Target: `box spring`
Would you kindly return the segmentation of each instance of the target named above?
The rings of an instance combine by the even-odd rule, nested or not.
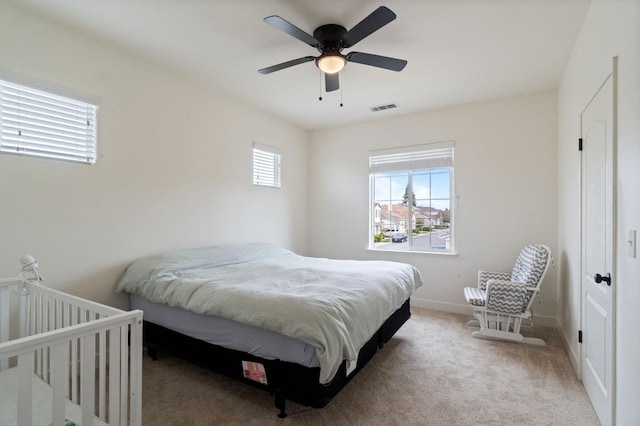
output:
[[[355,370],[347,375],[347,361],[343,362],[331,383],[323,385],[319,381],[320,367],[306,367],[299,364],[278,360],[269,360],[243,352],[218,346],[182,334],[150,322],[144,320],[144,344],[148,349],[149,355],[155,358],[160,350],[186,360],[195,364],[267,391],[275,395],[277,407],[281,410],[279,416],[285,417],[285,399],[310,407],[323,408],[349,382],[410,317],[410,300],[408,299],[383,324],[378,331],[360,350]],[[243,361],[259,363],[264,367],[267,384],[245,378]]]

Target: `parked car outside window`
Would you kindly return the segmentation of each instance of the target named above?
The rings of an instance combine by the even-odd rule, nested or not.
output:
[[[408,237],[406,233],[397,233],[392,236],[392,242],[406,242],[408,239]]]

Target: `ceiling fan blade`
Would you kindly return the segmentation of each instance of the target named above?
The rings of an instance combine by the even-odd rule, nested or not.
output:
[[[347,61],[363,64],[386,69],[396,71],[401,71],[406,65],[408,61],[399,59],[371,54],[358,52],[351,52],[346,57]]]
[[[319,47],[321,43],[309,34],[290,23],[279,16],[275,15],[264,18],[264,22],[271,25],[276,28],[292,36],[313,47]]]
[[[264,68],[257,71],[262,74],[267,74],[284,69],[290,67],[307,62],[315,60],[316,58],[312,56],[308,56],[296,59],[275,65]]]
[[[334,91],[339,89],[339,73],[332,73],[334,74],[325,73],[325,88],[326,92],[329,92]]]
[[[351,47],[363,39],[392,21],[396,18],[395,13],[383,6],[381,6],[365,18],[345,34],[342,38],[342,45],[346,48]]]

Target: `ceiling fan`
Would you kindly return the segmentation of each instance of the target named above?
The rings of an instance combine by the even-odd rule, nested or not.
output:
[[[334,91],[339,88],[339,73],[348,62],[353,62],[395,71],[401,71],[406,65],[408,61],[389,57],[359,52],[351,52],[345,55],[341,53],[343,49],[352,47],[363,39],[395,19],[396,15],[388,8],[381,6],[348,31],[343,26],[335,24],[322,25],[314,30],[313,36],[300,29],[279,16],[275,15],[264,18],[266,23],[317,49],[321,53],[317,57],[307,56],[257,70],[262,74],[267,74],[310,61],[315,61],[316,65],[325,75],[325,88],[327,92]]]

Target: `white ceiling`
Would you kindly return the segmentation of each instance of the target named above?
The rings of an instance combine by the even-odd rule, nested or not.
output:
[[[148,58],[165,64],[203,82],[224,93],[243,100],[305,129],[315,129],[556,88],[588,7],[589,0],[389,0],[385,2],[364,0],[2,0],[33,10]],[[278,15],[310,34],[318,26],[329,23],[339,24],[349,29],[382,4],[396,13],[397,19],[344,52],[358,51],[405,59],[409,62],[403,71],[395,72],[349,62],[341,74],[342,92],[322,93],[323,100],[319,101],[321,76],[313,61],[267,75],[258,74],[258,69],[300,57],[319,54],[315,49],[263,22],[265,16]],[[368,108],[393,102],[400,104],[398,109],[373,113]]]

